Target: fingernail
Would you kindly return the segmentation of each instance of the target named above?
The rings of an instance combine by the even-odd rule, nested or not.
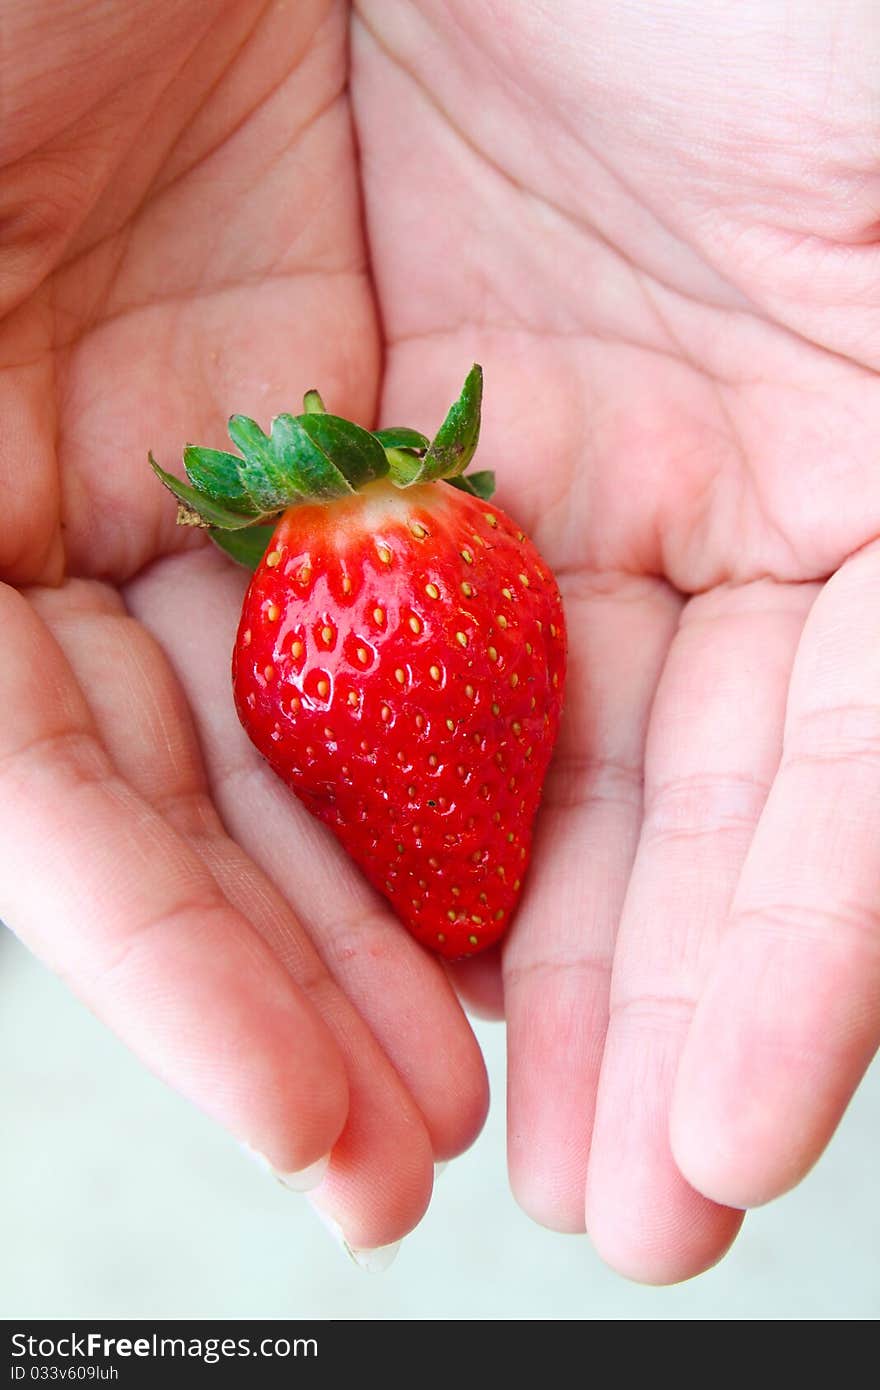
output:
[[[339,1224],[330,1216],[312,1203],[310,1203],[316,1215],[335,1241],[358,1267],[372,1273],[381,1273],[388,1269],[395,1259],[402,1243],[398,1241],[371,1249],[356,1248],[347,1241]]]
[[[372,1249],[356,1249],[343,1240],[343,1244],[346,1251],[355,1264],[359,1267],[371,1273],[381,1273],[386,1271],[393,1263],[403,1242],[399,1241]]]
[[[318,1187],[324,1179],[330,1164],[331,1155],[328,1153],[317,1161],[298,1171],[287,1173],[275,1173],[278,1180],[288,1189],[301,1193],[310,1191]]]
[[[265,1172],[272,1175],[284,1186],[290,1190],[301,1193],[310,1191],[319,1186],[327,1172],[331,1157],[329,1153],[301,1170],[287,1173],[281,1173],[275,1170],[264,1155],[242,1141],[239,1148]]]

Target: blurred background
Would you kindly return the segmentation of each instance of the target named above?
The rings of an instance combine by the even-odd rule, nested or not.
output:
[[[141,1069],[117,1042],[0,927],[0,1092],[5,1140],[0,1165],[0,1317],[15,1318],[224,1318],[686,1320],[874,1319],[880,1312],[880,1196],[877,1189],[877,1137],[880,1119],[880,1067],[875,1063],[824,1160],[794,1194],[750,1216],[734,1251],[713,1271],[689,1283],[661,1290],[630,1285],[600,1264],[586,1238],[556,1235],[534,1226],[517,1208],[507,1188],[504,1160],[504,1033],[499,1025],[476,1024],[490,1067],[494,1101],[487,1127],[475,1147],[440,1176],[430,1210],[387,1273],[373,1276],[354,1267],[329,1239],[304,1199],[286,1191],[245,1158],[231,1141]]]

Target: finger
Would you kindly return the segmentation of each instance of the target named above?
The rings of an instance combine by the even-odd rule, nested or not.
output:
[[[64,556],[59,510],[58,473],[53,449],[59,425],[54,405],[53,356],[42,341],[47,327],[41,316],[21,309],[4,315],[0,324],[0,417],[3,421],[3,447],[0,451],[0,493],[4,500],[0,525],[0,575],[7,583],[57,582],[63,570]]]
[[[520,912],[504,951],[504,991],[509,1053],[509,1114],[508,1147],[511,1183],[518,1201],[531,1216],[556,1230],[584,1230],[584,1195],[595,1096],[607,1020],[609,979],[614,939],[640,823],[643,743],[652,694],[677,617],[678,601],[660,581],[587,576],[563,583],[570,647],[566,715],[558,749],[545,790],[528,884]]]
[[[130,591],[129,601],[164,644],[196,716],[214,798],[231,833],[278,886],[308,930],[328,969],[371,1029],[419,1107],[439,1160],[450,1157],[469,1145],[481,1128],[489,1101],[485,1069],[476,1041],[440,965],[414,942],[368,885],[331,835],[304,808],[258,756],[239,725],[232,701],[229,666],[244,577],[221,557],[207,555],[178,558],[155,570]],[[199,622],[181,625],[174,615],[181,591],[199,616]]]
[[[0,588],[0,625],[6,647],[0,669],[0,828],[0,916],[161,1076],[284,1172],[298,1171],[324,1158],[340,1134],[348,1108],[347,1086],[341,1056],[321,1019],[243,916],[226,899],[200,859],[117,774],[100,743],[80,691],[62,653],[24,598],[5,586]]]
[[[195,847],[230,902],[248,917],[322,1013],[346,1060],[350,1095],[349,1118],[334,1149],[330,1170],[315,1200],[325,1206],[355,1246],[385,1245],[408,1231],[422,1215],[431,1189],[432,1153],[418,1110],[360,1019],[328,976],[306,936],[280,896],[242,850],[226,835],[208,797],[199,751],[182,692],[153,638],[125,612],[118,598],[96,584],[70,583],[63,590],[34,592],[33,600],[69,659],[81,684],[90,692],[94,716],[117,768]]]
[[[815,591],[760,583],[692,599],[685,609],[657,691],[648,734],[644,819],[615,951],[610,1023],[602,1072],[588,1186],[587,1223],[599,1253],[620,1272],[647,1282],[664,1283],[690,1277],[717,1261],[734,1238],[743,1217],[702,1197],[682,1178],[672,1158],[668,1135],[669,1104],[679,1055],[699,992],[715,953],[736,881],[779,757],[788,676],[805,614]]]
[[[771,1199],[800,1180],[827,1144],[880,1039],[880,647],[878,643],[880,546],[874,545],[853,557],[824,589],[810,614],[797,655],[789,693],[782,760],[738,885],[728,930],[682,1057],[672,1116],[673,1152],[691,1183],[717,1199],[747,1207]]]

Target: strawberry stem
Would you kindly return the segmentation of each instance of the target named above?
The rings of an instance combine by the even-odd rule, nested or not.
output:
[[[313,388],[305,393],[303,400],[303,408],[305,414],[326,413],[323,401],[318,391]]]

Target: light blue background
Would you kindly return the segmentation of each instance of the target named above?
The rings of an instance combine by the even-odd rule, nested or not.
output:
[[[0,930],[0,1092],[5,1140],[0,1157],[0,1313],[3,1317],[272,1318],[303,1317],[371,1319],[874,1319],[880,1312],[880,1203],[878,1150],[880,1067],[874,1065],[827,1156],[797,1192],[748,1218],[743,1236],[720,1266],[695,1281],[669,1289],[638,1288],[613,1275],[595,1256],[587,1239],[555,1235],[533,1225],[517,1208],[507,1189],[504,1166],[503,1031],[498,1025],[476,1025],[488,1057],[494,1096],[488,1127],[471,1152],[452,1163],[438,1182],[431,1210],[385,1275],[368,1275],[350,1264],[331,1241],[302,1198],[286,1191],[252,1165],[225,1136],[141,1069],[117,1042],[7,935]]]

